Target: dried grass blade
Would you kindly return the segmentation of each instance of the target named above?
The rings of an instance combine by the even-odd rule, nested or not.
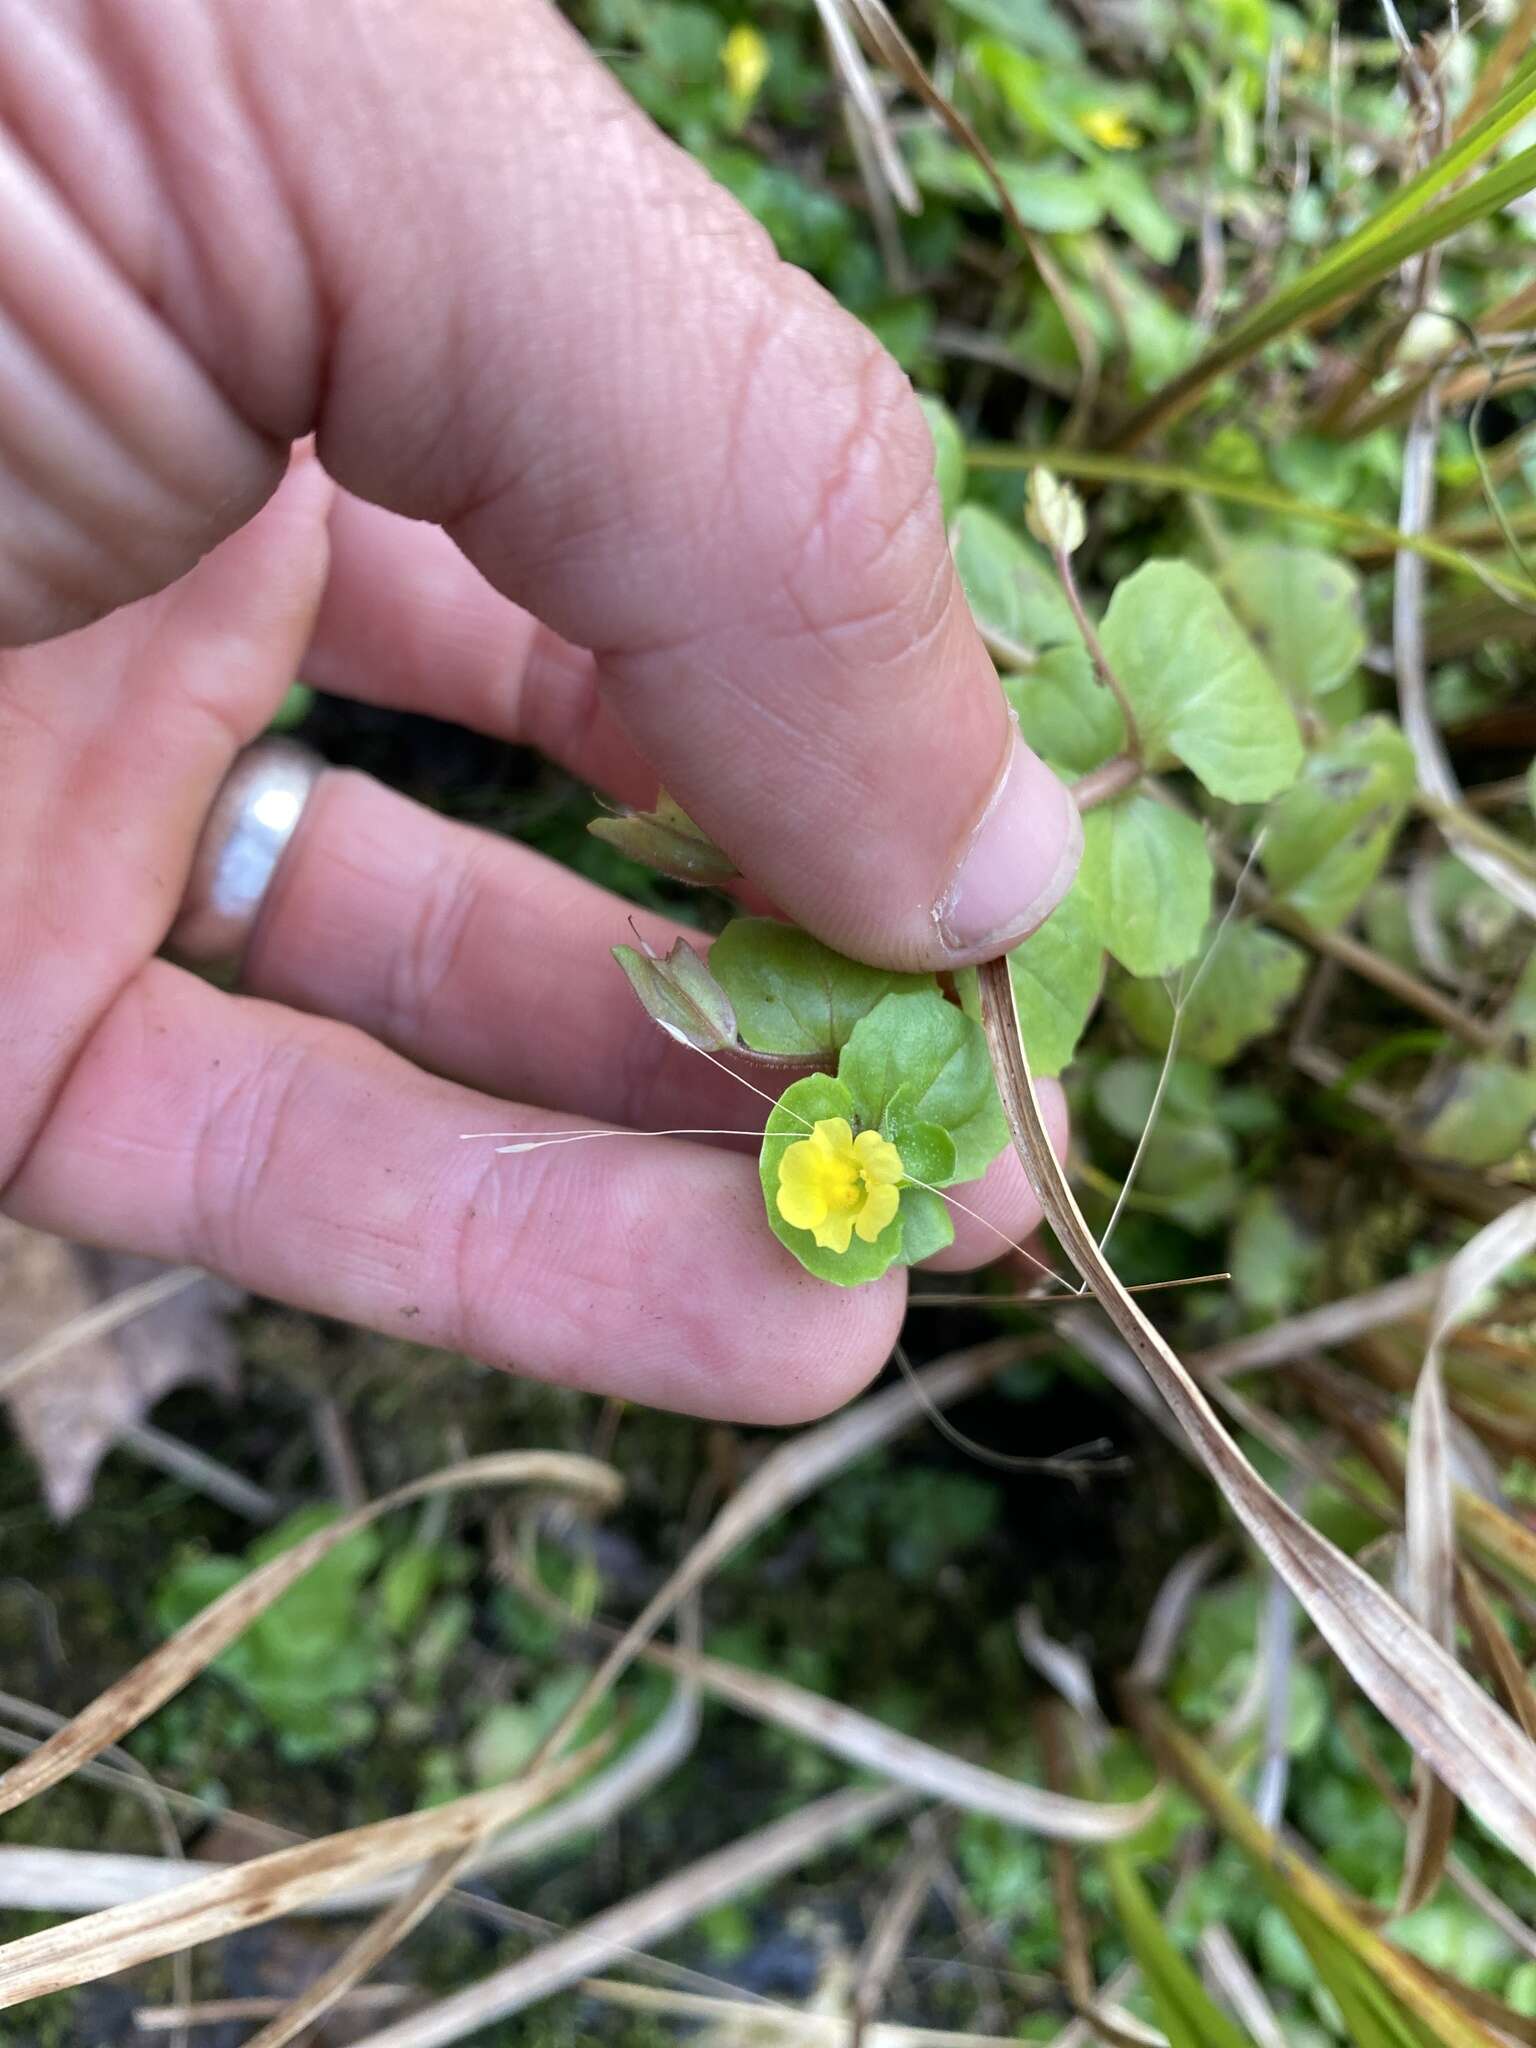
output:
[[[841,2015],[781,2007],[766,2007],[737,1998],[703,1995],[601,1978],[588,1978],[577,1987],[583,1995],[629,2011],[714,2023],[737,2030],[730,2035],[715,2032],[716,2041],[737,2040],[767,2047],[776,2030],[787,2048],[799,2043],[829,2043],[831,2048],[849,2048],[849,2021]],[[867,2025],[862,2036],[863,2048],[1016,2048],[1016,2038],[886,2022]]]
[[[271,1997],[257,1996],[208,2001],[184,2006],[139,2007],[134,2014],[134,2026],[141,2033],[171,2032],[179,2026],[209,2026],[264,2019],[278,2008],[280,2001]],[[355,2011],[388,2010],[410,2002],[419,1994],[410,1986],[389,1984],[363,1987],[347,1995],[344,2003]]]
[[[1169,1571],[1158,1590],[1144,1626],[1127,1682],[1144,1692],[1160,1690],[1170,1671],[1194,1601],[1209,1579],[1228,1546],[1219,1536],[1186,1552]]]
[[[1443,1375],[1443,1351],[1450,1332],[1476,1310],[1481,1295],[1510,1265],[1536,1247],[1536,1197],[1512,1207],[1476,1235],[1448,1264],[1429,1328],[1427,1345],[1411,1407],[1404,1484],[1408,1605],[1422,1625],[1448,1653],[1455,1654],[1457,1492],[1452,1471],[1451,1423]],[[1453,1795],[1419,1760],[1415,1761],[1412,1811],[1396,1910],[1408,1914],[1431,1896],[1441,1880],[1454,1831],[1456,1807]]]
[[[1051,1842],[1048,1852],[1049,1879],[1059,1933],[1061,1979],[1076,2010],[1089,2011],[1099,1996],[1088,1924],[1079,1890],[1077,1862],[1071,1847],[1063,1841]],[[1054,1701],[1043,1702],[1037,1717],[1042,1754],[1051,1789],[1059,1792],[1068,1781],[1067,1743],[1060,1709]]]
[[[257,1858],[158,1895],[27,1936],[0,1949],[0,2008],[101,1978],[207,1941],[293,1913],[320,1896],[417,1860],[460,1851],[575,1780],[589,1768],[603,1745],[595,1744],[528,1777],[421,1812],[400,1816]]]
[[[1090,1667],[1082,1652],[1047,1635],[1037,1609],[1029,1605],[1016,1610],[1015,1632],[1021,1653],[1034,1670],[1049,1683],[1080,1720],[1084,1735],[1094,1749],[1099,1749],[1109,1740],[1110,1731],[1099,1702]]]
[[[1449,1330],[1470,1311],[1483,1287],[1536,1241],[1536,1203],[1513,1208],[1477,1236],[1447,1268],[1412,1403],[1404,1479],[1407,1603],[1427,1631],[1451,1654],[1455,1649],[1456,1537],[1456,1491],[1452,1474],[1450,1420],[1443,1375],[1443,1348]],[[1395,1910],[1408,1913],[1431,1897],[1443,1872],[1455,1825],[1455,1801],[1447,1789],[1416,1759],[1408,1842]]]
[[[1234,1512],[1359,1686],[1409,1743],[1510,1850],[1536,1869],[1536,1750],[1520,1730],[1401,1607],[1266,1485],[1232,1440],[1192,1376],[1126,1292],[1102,1256],[1052,1151],[1021,1040],[1006,961],[993,961],[979,969],[983,1020],[1013,1138],[1051,1224],[1130,1348],[1143,1365],[1195,1446]]]
[[[707,1691],[756,1717],[799,1734],[849,1763],[874,1771],[917,1792],[968,1811],[987,1814],[1027,1831],[1050,1839],[1103,1844],[1129,1838],[1153,1818],[1163,1801],[1160,1787],[1131,1802],[1102,1802],[1065,1795],[1022,1783],[902,1733],[862,1713],[777,1677],[707,1656],[688,1657],[653,1648],[654,1660],[695,1676]]]
[[[1462,1565],[1458,1571],[1458,1603],[1476,1654],[1501,1697],[1532,1740],[1536,1742],[1536,1694],[1517,1651],[1502,1628],[1474,1569]]]
[[[1451,1656],[1455,1651],[1456,1514],[1449,1455],[1449,1418],[1440,1360],[1440,1342],[1436,1336],[1427,1349],[1411,1407],[1405,1478],[1404,1593],[1408,1607],[1431,1637]],[[1433,1895],[1441,1877],[1455,1828],[1456,1800],[1444,1784],[1416,1756],[1413,1768],[1413,1798],[1396,1911],[1409,1913]]]
[[[1106,1327],[1092,1306],[1078,1305],[1052,1312],[1054,1325],[1160,1432],[1184,1457],[1194,1460],[1196,1455],[1187,1437],[1142,1365]]]
[[[1217,1921],[1206,1928],[1198,1938],[1197,1951],[1210,1988],[1240,2023],[1258,2048],[1288,2048],[1288,2039],[1262,1988],[1226,1925]]]
[[[873,1827],[901,1812],[910,1795],[885,1789],[840,1791],[716,1852],[597,1916],[559,1939],[426,2009],[361,2040],[355,2048],[442,2048],[557,1993],[605,1966],[617,1953],[649,1947],[749,1886],[763,1883],[799,1865],[841,1837]]]
[[[334,2007],[366,1975],[379,1965],[457,1884],[461,1876],[478,1861],[487,1828],[471,1840],[432,1859],[397,1900],[387,1906],[374,1922],[353,1940],[328,1971],[296,1999],[245,2048],[284,2048]],[[689,1651],[696,1651],[700,1632],[697,1600],[688,1601],[682,1615],[683,1639]],[[677,1693],[693,1700],[697,1690],[686,1680]]]
[[[473,1859],[469,1875],[495,1873],[544,1854],[572,1836],[606,1826],[666,1776],[689,1754],[696,1740],[698,1720],[696,1689],[684,1682],[656,1722],[625,1751],[566,1798],[494,1837]],[[149,1856],[0,1846],[0,1908],[59,1913],[89,1912],[167,1892],[185,1881],[186,1864]],[[408,1868],[376,1881],[315,1898],[299,1910],[302,1914],[327,1917],[378,1909],[414,1885],[422,1873]],[[483,1909],[485,1902],[472,1893],[460,1893],[457,1900],[470,1910]]]
[[[1395,558],[1392,607],[1392,648],[1402,729],[1412,749],[1419,788],[1446,810],[1440,825],[1447,844],[1460,860],[1530,919],[1536,922],[1536,880],[1502,852],[1484,844],[1469,818],[1464,824],[1462,792],[1436,723],[1429,697],[1424,613],[1425,567],[1422,554],[1404,551]],[[1431,523],[1441,408],[1438,389],[1432,384],[1418,400],[1404,445],[1399,524],[1405,534],[1422,534]]]
[[[310,1568],[356,1532],[395,1509],[434,1494],[477,1486],[535,1485],[583,1495],[598,1507],[612,1507],[622,1494],[622,1482],[611,1468],[579,1455],[550,1452],[511,1452],[470,1459],[412,1482],[319,1531],[259,1568],[199,1613],[163,1645],[100,1695],[30,1756],[0,1777],[0,1813],[8,1812],[64,1778],[134,1728],[183,1687]]]
[[[892,131],[881,94],[867,66],[846,16],[844,0],[813,0],[828,42],[834,68],[850,101],[855,121],[861,123],[876,165],[894,201],[909,217],[921,213],[922,201],[904,156]]]
[[[883,2030],[876,2023],[887,1989],[944,1863],[944,1847],[931,1816],[921,1814],[913,1821],[911,1846],[893,1886],[873,1920],[857,1963],[851,2006],[852,2023],[847,2036],[848,2048],[873,2048]]]
[[[1287,1363],[1314,1351],[1334,1348],[1381,1327],[1424,1316],[1432,1309],[1444,1279],[1444,1266],[1431,1268],[1292,1316],[1263,1329],[1194,1354],[1190,1367],[1204,1382]]]
[[[368,1972],[378,1965],[445,1896],[471,1861],[480,1841],[478,1836],[464,1846],[446,1850],[431,1860],[411,1890],[383,1911],[340,1955],[331,1967],[287,2005],[244,2048],[287,2048],[297,2037],[337,2007],[349,1996]]]

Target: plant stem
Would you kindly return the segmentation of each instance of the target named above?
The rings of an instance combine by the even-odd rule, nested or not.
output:
[[[1125,727],[1125,751],[1139,762],[1142,755],[1139,730],[1133,709],[1121,683],[1108,661],[1096,628],[1081,600],[1072,566],[1070,554],[1064,549],[1054,549],[1053,558],[1064,592],[1087,649],[1097,678],[1112,694],[1121,710]]]
[[[1422,788],[1414,794],[1414,808],[1452,833],[1474,842],[1529,875],[1536,877],[1536,854],[1492,825],[1469,808],[1464,798],[1461,804],[1451,803]],[[1523,784],[1516,790],[1523,795]]]
[[[1210,473],[1159,460],[1073,448],[1057,442],[1045,448],[979,446],[968,449],[967,462],[971,469],[1010,472],[1044,465],[1060,475],[1091,482],[1125,482],[1146,490],[1199,494],[1312,523],[1347,536],[1354,545],[1388,554],[1407,548],[1442,567],[1475,577],[1498,596],[1524,604],[1536,599],[1536,585],[1524,576],[1484,563],[1434,533],[1404,535],[1398,529],[1346,510],[1301,499],[1272,485]]]
[[[1112,800],[1134,785],[1142,775],[1142,763],[1135,754],[1123,753],[1111,757],[1085,773],[1073,787],[1072,791],[1078,810],[1082,813]]]

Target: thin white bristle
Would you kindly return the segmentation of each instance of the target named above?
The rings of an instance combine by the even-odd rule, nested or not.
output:
[[[591,1129],[562,1132],[486,1132],[461,1134],[462,1139],[505,1140],[496,1147],[499,1155],[515,1155],[596,1138],[637,1137],[731,1136],[748,1138],[789,1137],[788,1131],[766,1134],[758,1130],[734,1130],[721,1127],[678,1127],[640,1132],[619,1127],[596,1127]],[[935,1194],[955,1210],[976,1221],[1063,1291],[1074,1296],[1085,1290],[1074,1289],[1038,1257],[999,1228],[995,1223],[954,1195],[908,1175],[909,1184]],[[780,1107],[777,1099],[674,1030],[668,1033],[773,1107]],[[788,1113],[807,1131],[813,1128],[812,1122],[791,1109]]]
[[[762,1136],[759,1131],[718,1127],[682,1127],[645,1131],[639,1131],[616,1127],[548,1134],[496,1146],[496,1152],[502,1155],[527,1153],[550,1147],[557,1147],[587,1140],[605,1138],[659,1138],[701,1135],[752,1138]]]

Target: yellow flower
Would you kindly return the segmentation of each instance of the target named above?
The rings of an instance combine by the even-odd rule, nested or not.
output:
[[[771,62],[769,46],[761,34],[749,24],[741,23],[734,27],[725,38],[721,50],[721,61],[730,95],[741,107],[749,106],[755,99],[767,75]]]
[[[1098,107],[1079,115],[1079,125],[1093,141],[1108,150],[1128,150],[1137,148],[1142,140],[1141,134],[1119,109],[1111,107]]]
[[[817,1120],[809,1137],[787,1146],[779,1162],[778,1209],[784,1220],[794,1227],[811,1231],[819,1248],[845,1253],[855,1232],[864,1243],[873,1243],[897,1214],[904,1167],[896,1147],[874,1130],[863,1131],[855,1138],[845,1118]]]

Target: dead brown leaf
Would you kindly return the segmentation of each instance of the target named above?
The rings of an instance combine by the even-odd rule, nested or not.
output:
[[[76,1513],[88,1497],[99,1463],[114,1444],[176,1386],[197,1382],[231,1394],[237,1382],[238,1355],[223,1316],[243,1298],[228,1284],[122,1254],[88,1250],[0,1218],[0,1395],[17,1433],[37,1463],[50,1510],[61,1522]],[[132,1293],[129,1316],[113,1318],[112,1303]]]

